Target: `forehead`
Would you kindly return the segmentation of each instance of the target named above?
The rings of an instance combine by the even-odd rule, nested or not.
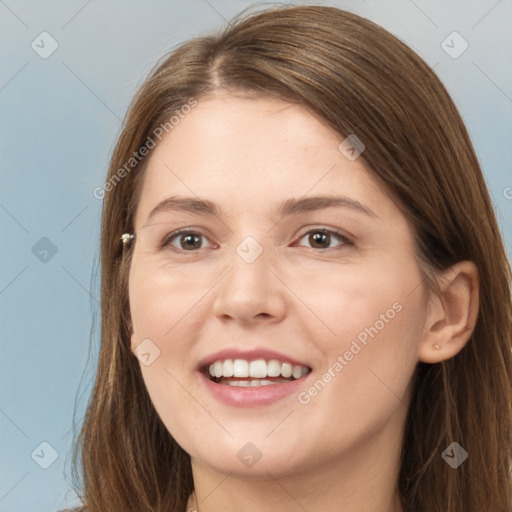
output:
[[[215,97],[202,100],[172,128],[152,152],[145,175],[135,224],[140,225],[155,205],[170,195],[194,196],[220,203],[226,211],[238,215],[244,212],[274,208],[288,198],[298,198],[308,195],[342,194],[361,201],[386,203],[386,197],[381,187],[364,165],[362,159],[350,160],[339,150],[339,145],[345,139],[302,107],[270,97],[246,98],[223,93]],[[394,208],[391,204],[382,204],[381,208]]]

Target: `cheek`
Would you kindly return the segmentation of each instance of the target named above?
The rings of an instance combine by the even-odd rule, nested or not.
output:
[[[189,354],[190,324],[194,317],[192,308],[197,301],[197,295],[184,286],[182,281],[178,284],[176,280],[170,281],[162,272],[154,272],[137,268],[131,273],[129,286],[130,308],[133,324],[132,351],[139,345],[147,347],[144,352],[148,351],[156,356],[149,365],[144,364],[143,359],[138,354],[143,380],[152,403],[157,413],[169,432],[177,439],[186,439],[189,434],[191,422],[183,422],[181,411],[187,411],[187,416],[191,415],[199,419],[194,422],[195,426],[202,417],[201,410],[195,410],[195,403],[190,399],[189,384],[183,377],[184,372],[193,371],[193,362]],[[176,292],[178,288],[182,291],[176,301]]]
[[[392,407],[397,395],[402,398],[416,364],[424,314],[420,287],[414,289],[421,280],[415,266],[399,265],[395,262],[383,262],[372,268],[368,267],[359,273],[354,267],[350,273],[343,269],[324,278],[315,280],[316,287],[307,292],[303,289],[305,301],[318,317],[313,321],[305,319],[302,327],[308,338],[313,341],[322,354],[319,366],[321,372],[330,372],[321,376],[321,381],[333,381],[332,394],[326,392],[320,400],[339,400],[336,396],[343,396],[343,402],[353,410],[359,410],[362,404],[374,404],[378,410],[386,403]]]
[[[376,435],[383,430],[393,417],[397,431],[401,426],[398,421],[404,418],[408,408],[411,379],[417,363],[417,327],[410,313],[415,304],[391,303],[391,309],[387,299],[362,300],[355,304],[347,299],[344,314],[339,316],[337,323],[333,323],[337,335],[330,340],[318,340],[317,347],[322,343],[323,360],[317,369],[317,378],[299,392],[297,399],[300,405],[298,410],[311,425],[311,431],[319,430],[331,439],[329,446],[337,446],[341,452],[351,444]],[[387,321],[381,320],[380,313]]]
[[[149,352],[158,354],[149,365],[143,364],[143,359],[139,358],[145,384],[154,406],[168,428],[174,432],[182,427],[176,416],[169,411],[181,410],[186,407],[190,410],[194,406],[187,391],[191,391],[189,379],[194,372],[197,359],[193,355],[192,347],[203,326],[204,322],[201,300],[210,287],[205,280],[194,279],[183,273],[174,272],[154,266],[132,266],[129,283],[129,299],[133,330],[131,342],[132,350],[139,346],[149,347]],[[196,411],[198,418],[201,411]]]
[[[308,310],[306,322],[315,327],[317,341],[320,333],[324,334],[321,346],[343,348],[347,341],[357,339],[363,344],[377,337],[382,338],[394,337],[397,347],[402,340],[409,339],[415,331],[410,328],[419,326],[422,313],[422,306],[419,299],[420,287],[414,291],[421,279],[415,266],[399,264],[394,260],[371,265],[361,266],[354,265],[348,266],[341,265],[330,272],[301,273],[300,279],[295,279],[294,290]],[[410,322],[404,321],[404,317],[414,321]],[[311,336],[315,339],[314,332],[309,332]]]
[[[163,348],[172,340],[182,340],[190,328],[190,321],[194,322],[194,312],[206,292],[210,288],[204,280],[200,283],[191,276],[179,271],[170,271],[160,268],[139,267],[134,269],[130,277],[129,291],[130,307],[134,331],[134,341],[139,343],[142,339],[149,338],[159,340]]]

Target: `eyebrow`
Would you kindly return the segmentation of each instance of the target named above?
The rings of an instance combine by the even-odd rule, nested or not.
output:
[[[280,204],[275,211],[276,217],[281,217],[329,208],[336,207],[345,207],[372,217],[378,217],[372,210],[358,201],[345,196],[316,196],[297,199],[291,198]],[[154,207],[148,215],[148,221],[157,214],[162,212],[175,211],[211,216],[222,217],[222,210],[217,204],[211,201],[188,197],[173,196],[163,200]]]

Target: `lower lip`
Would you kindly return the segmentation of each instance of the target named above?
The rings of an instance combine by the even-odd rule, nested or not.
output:
[[[278,401],[299,391],[305,384],[305,382],[311,373],[299,379],[288,382],[280,383],[269,385],[249,387],[243,387],[218,384],[212,381],[208,378],[202,372],[198,372],[200,380],[202,381],[209,392],[220,402],[227,405],[241,407],[253,407],[270,404]]]

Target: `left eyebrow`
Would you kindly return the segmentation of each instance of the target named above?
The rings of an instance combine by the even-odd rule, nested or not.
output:
[[[285,201],[277,208],[276,212],[278,216],[285,216],[334,207],[345,207],[350,208],[356,211],[372,217],[378,217],[369,207],[365,206],[358,201],[345,196],[316,196],[297,199],[292,198]]]
[[[379,218],[370,208],[362,204],[358,201],[345,196],[315,196],[297,199],[291,198],[280,204],[275,211],[276,217],[281,217],[329,208],[336,207],[345,207],[372,217]],[[211,201],[189,197],[172,196],[162,201],[152,209],[148,217],[148,221],[158,213],[168,211],[181,211],[195,214],[222,217],[222,209],[215,203]]]

